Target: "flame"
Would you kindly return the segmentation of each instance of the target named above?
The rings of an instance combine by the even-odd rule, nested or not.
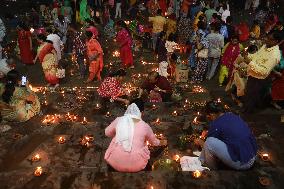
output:
[[[156,120],[156,124],[160,124],[160,119],[158,117]]]
[[[66,139],[64,138],[66,137],[60,136],[58,140],[59,143],[61,144],[65,143]]]
[[[34,172],[34,175],[37,176],[41,176],[42,174],[42,167],[39,166],[38,168],[37,166]]]
[[[193,177],[196,178],[197,178],[201,177],[202,173],[198,170],[197,170],[193,172]]]
[[[35,162],[40,160],[40,155],[39,154],[35,154],[32,158],[32,162],[33,160]]]
[[[195,123],[196,125],[197,121],[197,117],[195,117],[193,121],[193,123]]]
[[[179,161],[180,159],[180,157],[177,153],[174,157],[175,162],[176,161]]]

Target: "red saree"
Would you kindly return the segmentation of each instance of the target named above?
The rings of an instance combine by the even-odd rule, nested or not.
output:
[[[120,58],[122,62],[125,67],[129,67],[133,65],[133,58],[131,44],[132,46],[132,41],[131,37],[126,29],[123,29],[119,31],[116,37],[116,41],[117,41],[120,47]]]
[[[40,46],[38,50],[38,56],[39,60],[42,65],[43,71],[45,75],[45,78],[48,83],[52,85],[55,85],[59,83],[59,77],[58,79],[56,75],[57,71],[57,57],[56,52],[52,44],[48,43],[45,43]]]
[[[18,41],[20,52],[21,57],[21,61],[25,64],[33,64],[33,53],[31,47],[32,49],[30,42],[31,39],[31,35],[30,31],[27,31],[22,30],[18,31]]]
[[[239,43],[238,44],[234,44],[230,42],[229,44],[224,47],[224,53],[221,60],[221,64],[226,66],[229,70],[229,75],[230,77],[233,70],[234,66],[235,59],[236,60],[239,55],[241,51],[241,49]]]

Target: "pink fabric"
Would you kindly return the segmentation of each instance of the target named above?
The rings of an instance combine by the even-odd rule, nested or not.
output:
[[[85,30],[88,31],[92,32],[94,38],[97,38],[99,34],[97,28],[93,26],[90,27]]]
[[[221,60],[221,63],[226,66],[229,70],[229,74],[230,76],[233,69],[233,66],[235,61],[239,55],[241,50],[240,47],[239,42],[238,44],[234,44],[230,42],[226,49],[225,50],[225,51]]]
[[[131,37],[126,29],[123,29],[119,31],[116,37],[116,40],[120,47],[120,57],[122,62],[124,66],[132,66],[133,64],[133,58],[131,44],[132,46],[132,41]]]
[[[159,141],[154,134],[151,128],[148,124],[143,121],[141,121],[135,124],[135,128],[134,133],[132,148],[131,152],[125,152],[121,145],[115,143],[116,139],[115,137],[116,127],[118,123],[119,118],[116,118],[105,130],[105,134],[109,137],[113,137],[113,138],[106,152],[104,157],[108,164],[109,164],[116,170],[122,172],[137,172],[143,170],[146,166],[150,157],[150,152],[146,143],[147,140],[151,145],[159,145]]]

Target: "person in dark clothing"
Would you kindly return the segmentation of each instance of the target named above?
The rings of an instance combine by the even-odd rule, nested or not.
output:
[[[161,97],[163,102],[167,102],[170,101],[172,93],[172,88],[169,82],[166,77],[161,76],[156,72],[154,71],[150,73],[147,80],[142,84],[139,90],[139,94],[138,98],[141,98],[142,95],[144,90],[146,90],[148,94],[149,93],[152,91],[153,91],[160,94]]]

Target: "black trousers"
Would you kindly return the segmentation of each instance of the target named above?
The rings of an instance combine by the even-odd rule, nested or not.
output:
[[[262,103],[266,94],[266,90],[264,89],[268,88],[268,87],[271,82],[271,78],[269,77],[268,77],[265,79],[258,79],[253,77],[249,77],[247,83],[246,90],[244,98],[244,111],[248,113],[252,112],[257,106],[257,105]]]

